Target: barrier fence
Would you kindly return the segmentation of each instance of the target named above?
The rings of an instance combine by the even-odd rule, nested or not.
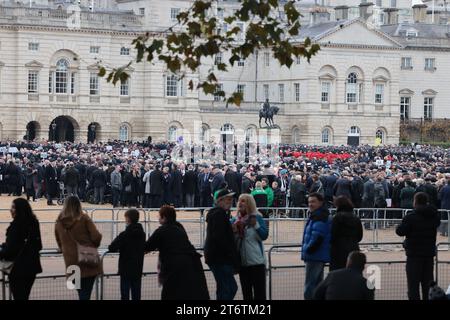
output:
[[[305,278],[305,266],[300,259],[301,245],[273,245],[267,253],[267,296],[269,300],[303,300],[303,294]],[[366,267],[373,266],[379,267],[380,286],[375,293],[375,300],[407,300],[407,283],[405,267],[406,263],[405,257],[401,242],[389,242],[381,245],[397,249],[401,255],[395,259],[386,258],[384,251],[372,251],[371,249],[380,244],[368,243],[360,243],[360,249],[367,252],[368,261]],[[55,275],[38,275],[29,298],[35,300],[74,300],[78,299],[76,291],[67,289],[65,274],[57,274]],[[93,300],[120,300],[120,276],[114,272],[106,272],[97,278],[92,295]],[[450,284],[450,242],[437,243],[438,250],[435,260],[435,280],[445,291]],[[144,272],[142,280],[142,300],[159,300],[161,296],[161,288],[158,283],[158,277],[157,272]],[[216,285],[211,270],[205,269],[205,275],[211,299],[215,299]],[[1,283],[2,287],[0,299],[7,300],[11,298],[7,277],[2,273]],[[105,252],[102,255],[102,261],[116,269],[119,255]],[[41,252],[42,258],[48,257],[61,258],[56,251]],[[236,279],[239,288],[235,300],[242,300],[242,295],[238,275]],[[292,264],[292,259],[297,260],[299,264]],[[325,277],[328,272],[328,267],[325,267]],[[370,274],[365,273],[366,278]]]

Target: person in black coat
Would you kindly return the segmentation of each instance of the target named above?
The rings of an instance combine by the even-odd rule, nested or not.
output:
[[[163,197],[163,204],[170,205],[174,204],[173,203],[173,197],[171,185],[172,185],[172,180],[171,175],[169,171],[169,167],[164,167],[163,170]]]
[[[162,199],[164,187],[164,178],[163,174],[160,169],[160,165],[156,165],[155,170],[151,172],[150,177],[150,190],[151,204],[152,208],[160,208],[162,204]]]
[[[106,175],[105,171],[103,170],[103,166],[100,162],[97,169],[92,173],[92,184],[94,188],[95,202],[97,204],[104,204],[104,196],[106,185],[107,178]]]
[[[129,300],[130,292],[131,291],[132,300],[141,300],[141,284],[144,260],[145,234],[143,227],[139,222],[139,212],[135,209],[131,209],[125,212],[125,216],[127,225],[126,229],[117,236],[108,247],[109,252],[120,252],[118,270],[120,276],[121,300]]]
[[[18,196],[17,190],[20,183],[20,171],[18,166],[11,160],[7,166],[6,169],[6,179],[8,187],[8,196],[15,195],[13,196]]]
[[[344,177],[337,180],[333,188],[335,197],[344,196],[348,198],[349,199],[353,198],[352,197],[351,183],[347,176],[344,176]]]
[[[170,187],[171,187],[172,203],[175,207],[180,207],[182,206],[183,184],[183,177],[181,172],[175,164],[172,164],[171,182]]]
[[[15,300],[28,300],[36,275],[42,272],[39,253],[42,248],[42,244],[39,223],[30,206],[26,199],[18,198],[13,201],[11,208],[11,215],[13,219],[6,232],[6,241],[0,245],[0,259],[14,262],[13,266],[9,274],[10,289]]]
[[[436,244],[437,229],[440,224],[440,216],[435,207],[429,205],[429,198],[426,193],[420,192],[414,196],[414,208],[413,212],[405,216],[396,230],[398,236],[405,237],[404,246],[407,258],[406,266],[406,270],[408,286],[408,294],[409,300],[420,300],[420,292],[419,288],[421,285],[422,291],[422,299],[427,301],[430,284],[433,279],[434,257],[437,251]]]
[[[55,166],[55,162],[51,163],[47,160],[46,162],[44,174],[44,178],[45,182],[47,199],[47,205],[54,205],[52,199],[56,197],[58,193],[57,174]]]
[[[251,193],[253,188],[254,188],[254,182],[255,178],[254,174],[248,172],[242,177],[241,188],[241,192],[242,194],[246,193],[250,194]]]
[[[363,235],[363,231],[361,221],[353,212],[353,205],[350,199],[344,196],[339,196],[334,202],[337,212],[334,216],[332,221],[331,238],[331,244],[330,253],[331,257],[330,266],[330,271],[338,269],[345,268],[348,256],[350,252],[359,250],[359,243],[362,239]]]
[[[202,264],[200,259],[201,255],[197,252],[191,243],[185,230],[181,224],[176,221],[176,212],[174,208],[169,206],[163,206],[159,212],[159,219],[161,226],[150,236],[145,245],[146,252],[159,250],[159,263],[160,267],[159,280],[163,287],[161,295],[161,300],[209,300],[209,294]]]
[[[351,193],[352,197],[351,199],[355,207],[356,208],[360,208],[362,203],[362,199],[364,191],[364,183],[360,176],[356,174],[354,174],[351,183]]]
[[[366,257],[362,252],[354,251],[349,255],[346,268],[329,272],[325,280],[322,281],[316,288],[313,299],[316,300],[374,300],[375,289],[368,289],[367,280],[362,275],[366,262]]]
[[[29,201],[31,196],[34,202],[36,199],[35,191],[34,186],[34,181],[37,174],[37,170],[34,167],[32,163],[29,163],[25,174],[26,175],[25,188],[26,193],[28,202]]]
[[[236,170],[235,166],[230,166],[227,170],[224,178],[227,184],[229,189],[233,191],[235,194],[235,203],[237,203],[237,200],[240,194],[240,189],[241,185],[239,183],[239,176]]]
[[[68,167],[66,170],[64,177],[64,184],[66,189],[69,196],[72,195],[77,196],[78,194],[79,175],[78,171],[74,167],[73,163],[69,163]]]
[[[213,202],[212,192],[211,187],[210,181],[211,177],[210,168],[208,167],[203,167],[203,172],[198,175],[198,187],[200,195],[200,207],[211,207]]]
[[[337,179],[337,177],[331,172],[325,179],[323,185],[324,189],[324,193],[325,199],[327,202],[331,202],[333,201],[334,187],[336,183]]]
[[[183,191],[186,197],[186,202],[185,206],[189,208],[193,208],[195,205],[195,195],[197,187],[197,177],[196,173],[193,169],[193,165],[189,165],[187,170],[183,178]]]
[[[213,171],[213,174],[211,182],[211,193],[213,194],[218,190],[219,190],[225,181],[224,177],[221,171],[217,166]]]

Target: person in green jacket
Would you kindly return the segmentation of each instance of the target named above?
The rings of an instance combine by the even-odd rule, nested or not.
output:
[[[262,184],[263,188],[267,195],[268,199],[268,207],[272,207],[273,206],[274,194],[274,193],[272,189],[269,185],[269,181],[267,178],[263,178],[262,180]]]
[[[415,190],[413,186],[412,185],[412,181],[406,179],[405,183],[405,187],[401,190],[400,195],[400,207],[406,209],[412,209],[413,207],[413,200],[415,192]]]

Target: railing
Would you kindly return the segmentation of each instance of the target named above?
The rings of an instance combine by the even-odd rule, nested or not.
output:
[[[301,245],[280,245],[272,247],[268,252],[267,279],[267,291],[269,300],[276,300],[280,299],[297,300],[303,299],[304,279],[304,264],[281,263],[277,264],[273,261],[279,258],[284,261],[288,258],[292,259],[292,255],[301,262],[300,257]],[[407,284],[405,266],[405,257],[401,242],[389,242],[382,245],[400,248],[401,259],[389,260],[383,259],[384,252],[370,251],[377,244],[371,243],[360,243],[360,250],[369,252],[367,266],[374,265],[380,267],[381,287],[376,290],[375,298],[385,300],[398,300],[407,299]],[[66,277],[63,273],[54,275],[38,275],[32,290],[30,299],[56,299],[61,300],[78,298],[75,290],[68,290],[66,284]],[[98,277],[94,286],[93,299],[100,300],[111,300],[120,298],[119,277],[118,273],[107,273]],[[438,284],[445,290],[450,283],[450,261],[449,254],[450,242],[437,243],[438,250],[435,261],[435,278]],[[158,284],[157,272],[144,272],[142,284],[142,299],[150,299],[155,300],[160,299],[161,289]],[[6,300],[11,299],[8,279],[2,273],[1,284],[1,295],[0,300]],[[211,298],[213,299],[216,285],[210,270],[204,269]],[[106,257],[113,259],[108,263],[117,265],[118,254],[102,252],[102,264]],[[61,257],[59,253],[55,251],[40,252],[42,257]],[[239,288],[236,300],[243,299]],[[325,273],[329,272],[326,267]]]

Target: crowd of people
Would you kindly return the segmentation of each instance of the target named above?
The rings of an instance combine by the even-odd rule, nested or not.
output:
[[[140,300],[144,254],[159,250],[158,281],[163,286],[161,299],[210,299],[200,255],[191,243],[185,229],[176,219],[176,207],[212,207],[206,217],[207,229],[204,250],[204,260],[213,274],[217,285],[216,296],[217,300],[233,300],[238,289],[234,275],[238,274],[244,300],[266,300],[266,256],[263,243],[269,236],[268,207],[308,207],[307,219],[301,239],[301,258],[305,264],[304,299],[374,299],[374,289],[369,287],[363,275],[366,257],[358,248],[363,235],[363,225],[353,208],[411,208],[396,230],[398,235],[405,238],[406,270],[409,299],[426,299],[433,279],[433,258],[436,254],[436,233],[441,221],[437,208],[450,210],[450,172],[449,151],[441,148],[420,146],[394,147],[321,147],[281,145],[278,159],[271,161],[252,159],[245,163],[190,163],[170,156],[173,145],[167,144],[154,145],[148,142],[129,144],[115,141],[107,144],[86,145],[31,143],[9,144],[6,149],[17,148],[17,153],[6,152],[0,160],[1,190],[17,196],[25,189],[28,200],[46,195],[49,206],[57,195],[58,184],[62,183],[65,197],[64,206],[55,224],[56,240],[67,267],[77,265],[81,268],[81,283],[78,293],[81,300],[89,300],[95,279],[104,272],[97,251],[103,237],[90,218],[83,212],[81,203],[91,190],[97,203],[103,203],[106,188],[111,188],[112,204],[131,207],[124,215],[128,226],[109,246],[109,251],[119,253],[121,299]],[[9,262],[8,268],[1,268],[8,273],[11,291],[15,299],[27,299],[37,274],[43,272],[38,255],[42,247],[38,221],[26,199],[16,198],[11,207],[12,222],[7,231],[6,240],[0,247],[0,261]],[[141,207],[159,208],[160,226],[147,240],[136,208]],[[324,267],[329,264],[330,272],[324,280]],[[336,207],[336,213],[331,215],[329,206]],[[232,214],[231,207],[237,207],[236,212]]]

